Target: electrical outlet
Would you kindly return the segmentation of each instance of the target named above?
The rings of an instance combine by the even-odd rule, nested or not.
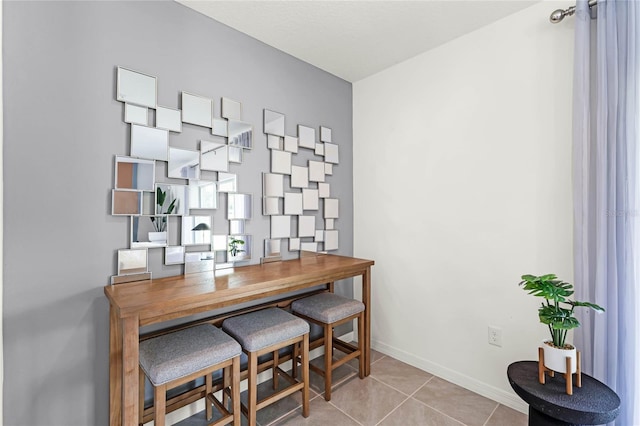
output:
[[[502,347],[502,330],[499,328],[493,326],[489,326],[488,329],[488,343],[495,346]]]

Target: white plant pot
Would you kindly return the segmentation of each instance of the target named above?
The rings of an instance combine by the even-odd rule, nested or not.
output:
[[[159,243],[166,243],[167,239],[167,232],[165,231],[163,232],[149,232],[148,234],[149,240],[150,242]]]
[[[566,358],[571,357],[571,375],[577,371],[577,360],[575,347],[572,349],[562,349],[551,346],[544,342],[541,346],[543,348],[544,358],[544,365],[549,369],[559,373],[566,373]]]

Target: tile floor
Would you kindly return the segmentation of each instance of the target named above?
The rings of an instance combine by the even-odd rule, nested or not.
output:
[[[334,370],[332,398],[328,403],[322,397],[324,386],[322,377],[311,372],[310,416],[306,419],[301,416],[301,400],[299,392],[259,411],[257,417],[259,426],[301,425],[336,426],[378,425],[383,426],[399,425],[406,426],[526,426],[528,421],[527,416],[479,395],[376,351],[372,351],[371,375],[363,380],[358,379],[356,359]],[[177,426],[195,426],[206,425],[204,411],[178,423]],[[270,380],[259,385],[259,399],[272,392],[272,384]],[[323,361],[322,357],[312,360],[314,364],[321,366]],[[247,397],[244,391],[243,400]],[[243,416],[243,425],[246,420]]]

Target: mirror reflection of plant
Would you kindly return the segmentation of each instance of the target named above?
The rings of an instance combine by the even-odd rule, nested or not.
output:
[[[238,253],[242,253],[246,251],[238,247],[238,245],[244,245],[245,241],[234,237],[230,237],[231,239],[229,242],[229,252],[234,258]]]
[[[158,207],[156,210],[163,214],[171,214],[174,210],[176,206],[177,199],[175,198],[171,201],[166,211],[167,212],[163,212],[164,204],[165,203],[168,191],[164,191],[159,187],[157,187],[156,196],[156,203]],[[150,218],[156,232],[163,232],[166,230],[167,222],[167,216],[155,216]]]
[[[574,293],[572,284],[565,282],[557,278],[555,274],[548,274],[543,276],[523,275],[522,280],[519,284],[527,291],[534,296],[541,297],[545,299],[538,311],[540,322],[548,326],[552,339],[553,345],[559,348],[565,348],[565,341],[568,330],[576,328],[580,326],[580,322],[573,316],[575,307],[585,307],[590,308],[598,312],[604,312],[603,308],[593,303],[570,300],[567,298]],[[562,306],[562,303],[570,307]]]

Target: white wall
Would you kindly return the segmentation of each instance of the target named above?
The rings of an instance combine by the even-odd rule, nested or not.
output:
[[[546,335],[546,329],[537,322],[537,301],[516,286],[522,273],[556,273],[567,281],[572,279],[571,117],[573,22],[571,18],[558,25],[549,24],[548,15],[555,7],[569,3],[543,2],[354,84],[354,256],[374,259],[372,333],[374,348],[524,412],[526,407],[510,389],[506,376],[507,365],[518,360],[535,359],[537,345]],[[503,329],[503,347],[490,346],[487,342],[488,324]]]

